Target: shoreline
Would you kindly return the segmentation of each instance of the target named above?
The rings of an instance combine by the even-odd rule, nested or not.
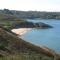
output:
[[[28,28],[18,28],[16,29],[12,29],[11,31],[16,34],[18,35],[22,35],[32,29]]]

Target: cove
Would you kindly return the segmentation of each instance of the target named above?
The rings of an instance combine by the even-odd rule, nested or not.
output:
[[[29,31],[21,36],[21,38],[25,40],[26,41],[30,42],[36,45],[39,45],[46,46],[58,52],[60,52],[60,20],[52,19],[27,19],[27,21],[34,22],[34,23],[37,22],[42,22],[50,25],[54,27],[53,28],[47,29],[35,29],[33,28]]]

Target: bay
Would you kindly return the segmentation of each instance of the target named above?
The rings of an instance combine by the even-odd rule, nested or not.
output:
[[[45,29],[35,29],[33,28],[29,31],[20,37],[26,41],[30,42],[36,45],[39,45],[40,47],[40,45],[49,47],[50,48],[58,52],[60,52],[60,20],[52,19],[27,19],[27,21],[36,23],[37,22],[42,22],[47,24],[53,26],[53,28]]]

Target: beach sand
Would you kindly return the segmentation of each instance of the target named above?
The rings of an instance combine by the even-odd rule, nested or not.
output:
[[[22,35],[28,31],[32,29],[28,28],[19,28],[17,29],[12,29],[11,31],[16,34],[18,35]]]

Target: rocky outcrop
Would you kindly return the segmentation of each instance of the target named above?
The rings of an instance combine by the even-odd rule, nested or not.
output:
[[[43,29],[47,28],[51,28],[53,27],[49,25],[41,22],[37,23],[29,22],[26,21],[26,22],[15,23],[14,22],[12,26],[15,28],[21,28],[19,27],[24,28],[38,28]]]
[[[35,27],[43,29],[47,28],[51,28],[53,27],[49,25],[41,22],[33,24],[35,25]]]

